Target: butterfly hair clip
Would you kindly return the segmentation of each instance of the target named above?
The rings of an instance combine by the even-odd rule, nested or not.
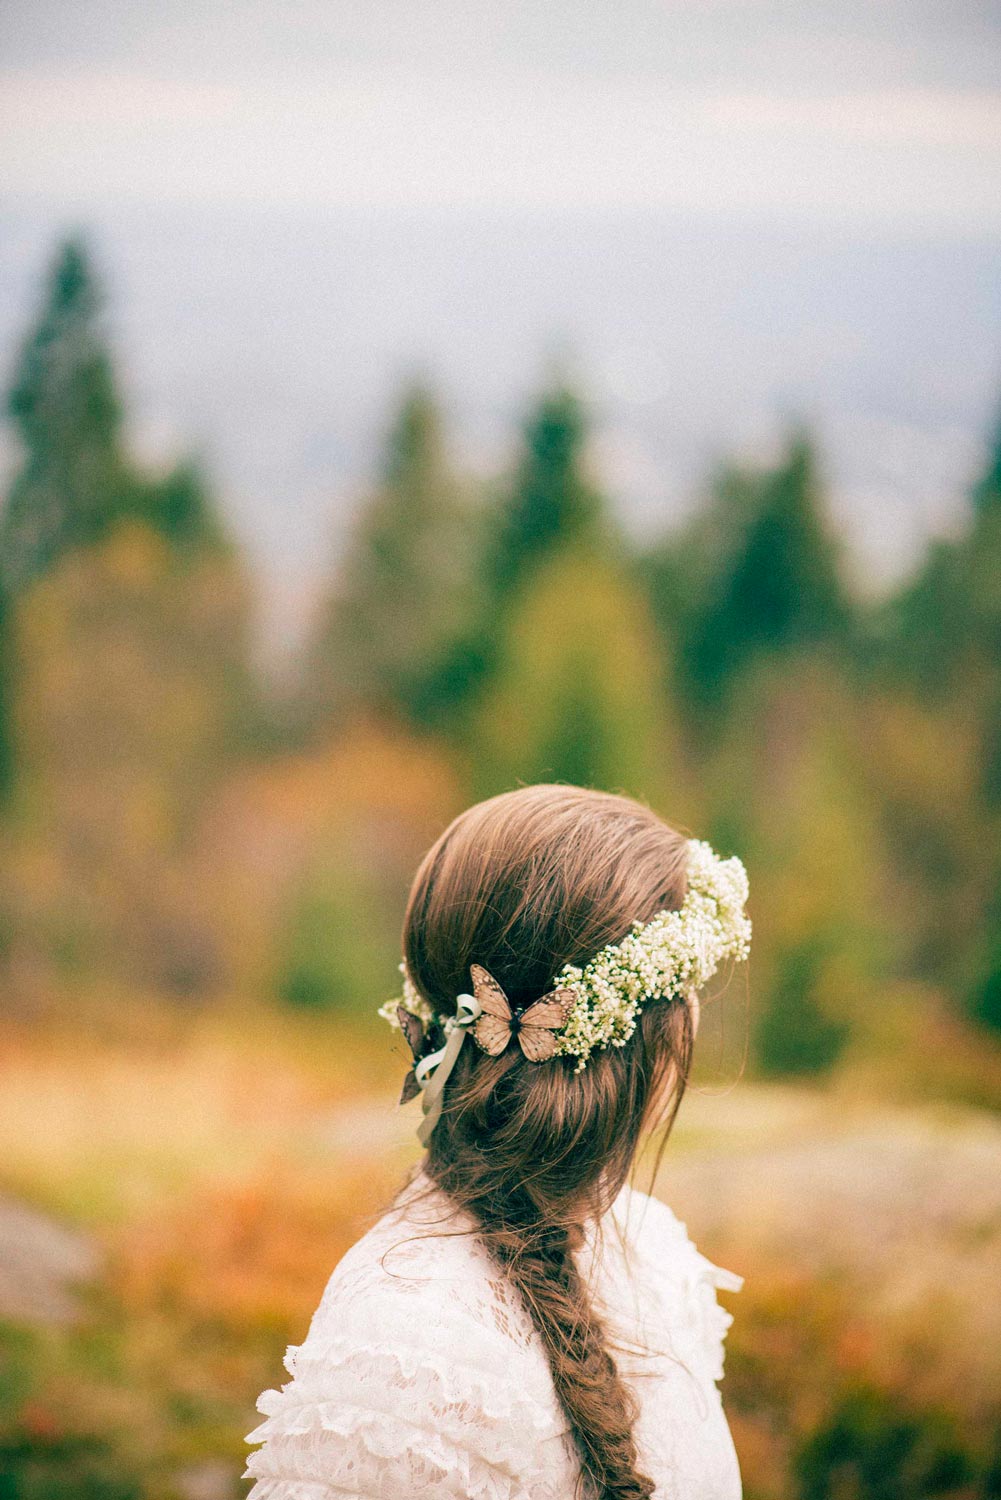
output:
[[[482,966],[473,963],[470,967],[475,997],[482,1011],[472,1027],[473,1037],[482,1050],[491,1056],[499,1056],[515,1036],[525,1057],[532,1062],[541,1062],[554,1057],[556,1048],[556,1033],[565,1025],[575,998],[574,992],[569,989],[556,989],[531,1004],[522,1012],[515,1014],[502,987]]]

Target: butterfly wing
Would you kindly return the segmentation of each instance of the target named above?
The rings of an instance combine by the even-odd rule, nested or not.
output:
[[[399,1101],[400,1105],[406,1104],[420,1092],[420,1087],[417,1081],[413,1066],[408,1072],[405,1077]]]
[[[480,1047],[491,1056],[497,1056],[505,1050],[511,1035],[511,1008],[503,989],[481,965],[472,964],[470,968],[475,996],[482,1008],[481,1013],[473,1027],[473,1035]]]
[[[418,1057],[422,1046],[424,1036],[423,1025],[418,1017],[401,1005],[398,1004],[396,1012],[403,1034],[415,1060]]]
[[[480,965],[473,963],[470,967],[475,997],[480,1003],[484,1012],[492,1016],[510,1023],[512,1012],[506,995],[499,983]]]
[[[536,1062],[547,1060],[555,1054],[556,1042],[555,1033],[565,1024],[574,1000],[573,991],[564,989],[551,992],[527,1008],[520,1017],[518,1036],[524,1054],[529,1061]]]
[[[420,1019],[401,1005],[397,1005],[396,1015],[415,1062],[421,1053],[424,1037],[424,1030]],[[399,1102],[402,1106],[420,1092],[414,1068],[411,1067],[404,1080]]]

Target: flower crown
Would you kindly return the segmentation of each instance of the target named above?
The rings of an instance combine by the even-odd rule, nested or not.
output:
[[[468,1028],[482,1049],[496,1056],[516,1036],[528,1060],[543,1061],[554,1056],[574,1056],[580,1073],[595,1050],[624,1045],[634,1033],[643,1003],[700,989],[726,960],[741,961],[750,953],[751,922],[744,909],[748,894],[747,873],[739,857],[720,859],[706,841],[688,840],[687,891],[680,909],[659,911],[648,923],[635,922],[623,941],[605,947],[582,968],[568,963],[554,979],[552,992],[514,1016],[501,988],[479,965],[471,965],[475,994],[458,996],[456,1015],[442,1015],[419,993],[402,963],[403,995],[379,1007],[379,1015],[404,1033],[414,1056],[414,1065],[405,1082],[401,1102],[425,1090],[425,1126],[418,1133],[425,1142],[440,1111],[440,1094]],[[425,1037],[436,1022],[446,1038],[445,1046],[428,1057],[421,1057]]]

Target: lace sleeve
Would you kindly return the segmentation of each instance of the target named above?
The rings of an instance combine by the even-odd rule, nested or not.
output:
[[[292,1381],[261,1396],[257,1406],[265,1419],[247,1438],[263,1446],[250,1457],[245,1476],[256,1481],[247,1500],[407,1500],[413,1497],[462,1497],[467,1500],[521,1500],[525,1496],[556,1497],[566,1493],[566,1438],[551,1394],[521,1349],[470,1313],[472,1280],[451,1291],[438,1283],[389,1287],[365,1272],[359,1277],[334,1278],[303,1345],[289,1349],[285,1362]]]

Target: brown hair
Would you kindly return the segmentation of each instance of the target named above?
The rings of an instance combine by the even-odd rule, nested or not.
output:
[[[494,1058],[466,1044],[444,1089],[442,1115],[431,1136],[425,1170],[452,1203],[471,1214],[485,1247],[521,1296],[546,1349],[557,1396],[567,1416],[585,1476],[601,1497],[649,1497],[655,1485],[639,1471],[633,1428],[638,1408],[622,1378],[574,1258],[587,1219],[601,1218],[629,1176],[642,1130],[659,1111],[668,1131],[681,1101],[692,1057],[693,1023],[690,1007],[679,999],[645,1006],[628,1044],[596,1052],[579,1074],[571,1057],[530,1064],[516,1045]],[[630,798],[559,785],[537,785],[501,795],[469,809],[453,822],[424,859],[413,885],[404,925],[404,950],[410,977],[436,1011],[451,1014],[457,994],[469,988],[471,962],[483,965],[503,986],[515,1012],[546,993],[564,963],[584,963],[606,944],[622,940],[633,922],[681,905],[686,891],[686,838]]]

